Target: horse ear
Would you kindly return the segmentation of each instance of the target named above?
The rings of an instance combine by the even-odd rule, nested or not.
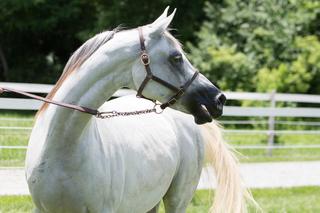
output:
[[[176,11],[176,9],[174,9],[174,10],[169,16],[161,18],[161,20],[160,17],[161,17],[167,12],[168,6],[161,16],[154,22],[150,25],[151,29],[152,29],[150,35],[151,36],[153,37],[161,35],[168,27],[172,21]],[[158,20],[159,18],[160,20]]]
[[[151,25],[154,25],[158,22],[167,17],[168,9],[169,11],[169,6],[167,6],[164,11]]]

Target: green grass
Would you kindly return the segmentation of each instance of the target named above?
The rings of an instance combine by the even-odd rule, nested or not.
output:
[[[32,212],[33,206],[32,200],[30,196],[0,196],[0,213],[23,213]]]
[[[26,146],[28,141],[31,130],[15,130],[1,129],[1,127],[9,126],[16,127],[32,127],[33,123],[34,113],[30,112],[21,112],[17,111],[15,112],[7,111],[0,113],[0,146]],[[280,161],[297,161],[320,160],[320,148],[316,148],[310,149],[306,148],[302,149],[290,149],[273,149],[271,157],[267,155],[265,149],[239,149],[238,151],[243,154],[244,157],[240,157],[242,162],[257,162]],[[237,134],[225,133],[225,138],[230,144],[235,146],[252,145],[260,145],[265,146],[268,138],[267,135],[259,134]],[[282,135],[276,136],[276,145],[307,145],[320,144],[320,136],[315,134],[316,135]],[[21,149],[0,149],[0,166],[24,167],[25,150]],[[22,119],[24,120],[8,120],[8,118],[13,118]],[[253,127],[245,127],[249,129]],[[229,127],[230,128],[236,128],[234,127]]]
[[[276,149],[272,150],[272,156],[268,156],[266,150],[262,149],[257,150],[249,149],[244,149],[238,150],[241,154],[239,158],[240,158],[241,162],[248,162],[252,163],[257,162],[269,162],[290,161],[313,161],[320,160],[320,148],[316,148],[314,149],[306,148],[292,149],[286,148],[288,149]]]
[[[253,194],[255,198],[265,213],[315,213],[320,212],[320,187],[296,187],[294,188],[286,188],[264,189],[257,189],[253,190]],[[33,205],[30,196],[0,196],[0,213],[18,213],[31,212],[33,208]],[[210,206],[211,200],[210,196],[212,193],[206,190],[197,191],[188,208],[187,213],[207,213]],[[164,213],[163,205],[161,205],[160,213]],[[254,212],[252,209],[248,212]]]
[[[284,135],[279,135],[275,137],[275,145],[311,145],[320,144],[320,139],[319,134],[301,134],[303,135],[295,134],[282,134]],[[263,134],[237,134],[225,133],[224,136],[225,138],[230,144],[235,145],[266,145],[266,141],[268,140],[268,136]]]
[[[17,111],[15,112],[7,111],[0,114],[0,146],[27,146],[28,141],[31,130],[13,129],[7,130],[9,129],[1,129],[1,127],[23,127],[30,128],[33,124],[34,112],[21,112]],[[25,157],[26,151],[25,149],[0,149],[0,167],[13,166],[24,166]]]
[[[320,148],[300,148],[298,149],[287,148],[283,149],[272,149],[272,156],[267,156],[267,149],[238,149],[237,151],[244,155],[240,157],[242,162],[257,162],[280,161],[305,161],[320,160]],[[225,138],[231,145],[236,146],[243,146],[252,145],[265,146],[268,139],[267,135],[257,134],[225,134]],[[280,135],[276,137],[276,146],[291,145],[315,145],[320,144],[320,139],[319,135],[315,134],[314,135],[310,134],[311,135]]]
[[[0,130],[0,145],[3,146],[27,146],[28,141],[30,133],[30,131],[21,130],[13,131],[8,131],[4,132],[3,130]],[[0,167],[7,166],[24,166],[25,157],[26,153],[26,149],[0,149]]]
[[[253,190],[253,194],[257,201],[265,212],[280,213],[316,213],[320,212],[320,187],[297,187],[295,188],[287,189],[283,188],[277,189],[265,189]]]

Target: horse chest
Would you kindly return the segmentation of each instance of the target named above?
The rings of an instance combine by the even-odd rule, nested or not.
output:
[[[155,205],[168,189],[177,169],[179,161],[179,148],[172,137],[169,136],[165,143],[148,139],[136,141],[131,137],[124,138],[120,142],[109,137],[108,141],[95,141],[82,139],[84,142],[70,153],[51,154],[54,158],[44,161],[34,168],[32,174],[28,179],[29,187],[32,193],[35,204],[53,212],[84,212],[88,209],[93,212],[100,212],[104,209],[108,209],[108,212],[127,212],[133,209],[137,212],[141,212]]]

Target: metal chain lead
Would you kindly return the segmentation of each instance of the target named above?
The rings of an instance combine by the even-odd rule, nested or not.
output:
[[[122,116],[126,116],[139,115],[143,114],[154,113],[161,114],[163,111],[164,110],[160,108],[160,104],[156,103],[152,109],[139,110],[126,112],[111,111],[105,112],[98,112],[96,115],[97,118],[103,119],[115,117]]]

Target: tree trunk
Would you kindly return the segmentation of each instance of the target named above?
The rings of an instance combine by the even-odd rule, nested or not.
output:
[[[0,46],[0,61],[2,69],[2,73],[4,80],[4,81],[8,81],[9,80],[8,71],[9,73],[8,66],[8,65],[3,51],[1,45]]]

